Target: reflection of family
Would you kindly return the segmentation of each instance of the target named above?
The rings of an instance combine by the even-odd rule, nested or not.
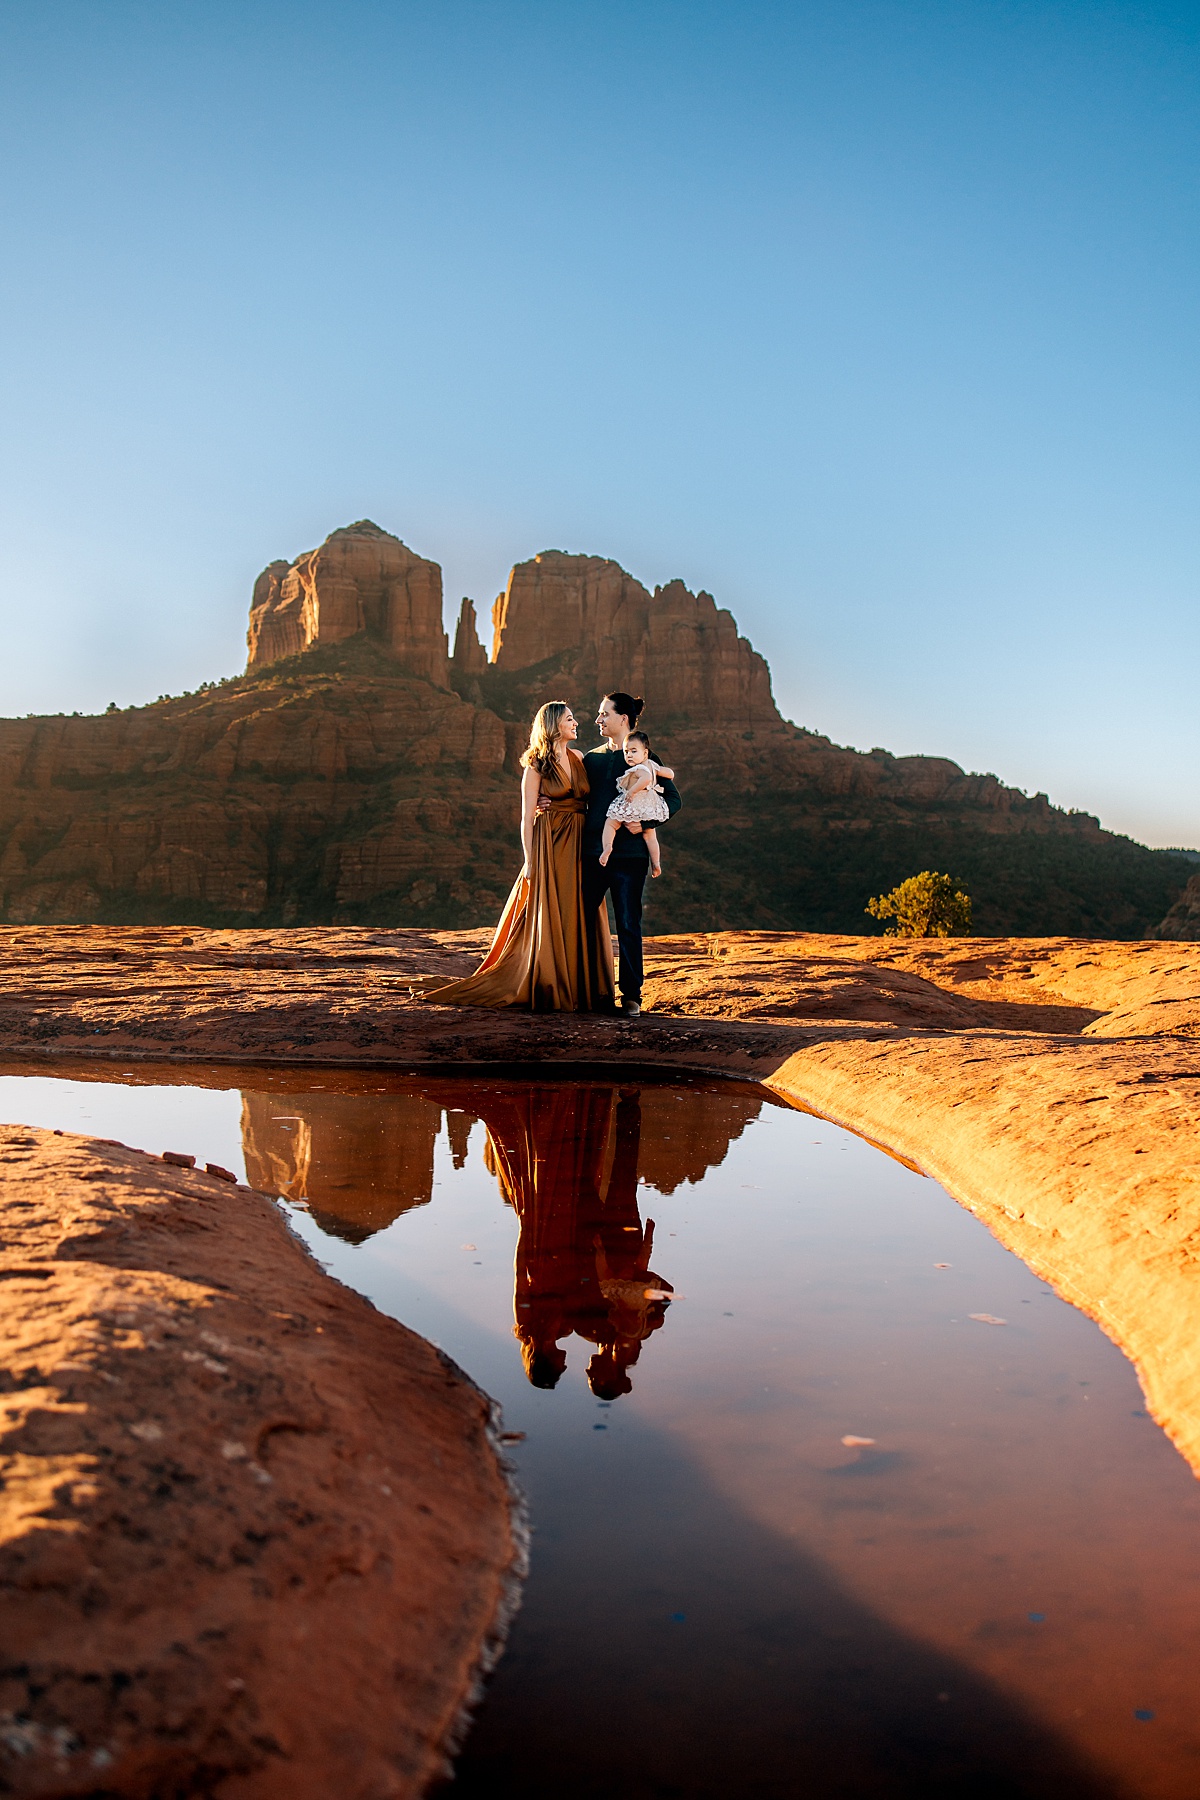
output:
[[[638,1168],[641,1128],[639,1090],[547,1085],[527,1092],[489,1090],[480,1100],[488,1134],[487,1161],[521,1224],[515,1259],[514,1328],[530,1383],[544,1390],[555,1387],[567,1365],[567,1341],[576,1336],[594,1348],[587,1367],[587,1382],[598,1399],[611,1401],[632,1390],[632,1370],[647,1339],[663,1326],[672,1292],[670,1284],[651,1270],[654,1221],[642,1222],[638,1204]]]
[[[604,696],[596,718],[603,745],[583,755],[574,747],[579,728],[567,702],[548,702],[537,713],[523,760],[521,834],[524,864],[505,906],[486,956],[471,977],[426,991],[425,997],[440,1004],[527,1007],[536,1011],[609,1011],[615,1008],[616,989],[605,899],[611,896],[619,950],[622,1011],[630,1017],[640,1012],[643,977],[642,896],[647,875],[662,872],[656,827],[681,805],[670,771],[656,761],[646,734],[636,729],[643,701],[621,691]]]

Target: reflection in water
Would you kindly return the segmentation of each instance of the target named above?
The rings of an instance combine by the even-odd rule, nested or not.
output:
[[[937,1186],[829,1125],[732,1085],[399,1078],[382,1071],[264,1069],[247,1073],[241,1126],[252,1180],[304,1200],[293,1223],[337,1276],[442,1345],[502,1404],[536,1528],[532,1573],[506,1654],[457,1767],[456,1795],[577,1800],[790,1800],[798,1793],[864,1800],[1195,1800],[1200,1791],[1200,1488],[1148,1416],[1131,1369],[1092,1323],[1062,1303]],[[238,1109],[227,1069],[142,1068],[116,1086],[83,1064],[78,1082],[36,1074],[11,1080],[8,1117],[156,1145],[171,1143],[234,1166]],[[529,1370],[555,1387],[532,1386],[512,1343],[514,1243],[517,1333]],[[633,1381],[624,1407],[601,1400]]]
[[[444,1116],[454,1168],[465,1167],[471,1127],[480,1120],[488,1130],[484,1161],[521,1223],[515,1261],[514,1324],[529,1381],[538,1388],[554,1388],[568,1364],[564,1341],[576,1336],[595,1347],[586,1369],[595,1396],[609,1401],[629,1392],[642,1344],[663,1325],[673,1287],[650,1267],[655,1223],[640,1216],[638,1181],[666,1196],[722,1163],[730,1145],[762,1110],[762,1096],[751,1088],[720,1093],[682,1088],[489,1082],[464,1084],[461,1093],[443,1078],[435,1091],[344,1095],[243,1092],[242,1130],[248,1181],[261,1190],[305,1202],[323,1231],[357,1244],[432,1197],[435,1146]]]
[[[434,1151],[443,1109],[420,1093],[333,1094],[329,1093],[290,1095],[242,1090],[242,1131],[247,1180],[262,1191],[305,1202],[323,1231],[358,1244],[411,1208],[428,1203],[432,1196]]]
[[[566,1367],[567,1353],[560,1341],[577,1335],[598,1347],[587,1366],[588,1383],[598,1398],[611,1400],[631,1390],[630,1371],[646,1338],[663,1324],[671,1284],[649,1271],[654,1223],[642,1224],[636,1197],[642,1120],[638,1089],[548,1087],[490,1096],[484,1102],[488,1138],[487,1163],[520,1221],[514,1298],[515,1326],[529,1379],[536,1388],[554,1388]]]

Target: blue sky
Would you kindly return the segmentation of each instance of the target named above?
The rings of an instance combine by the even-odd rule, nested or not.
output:
[[[1197,295],[1200,291],[1200,11],[1195,5],[904,3],[362,4],[0,3],[0,599],[5,635],[0,712],[96,710],[177,691],[240,668],[250,584],[265,562],[309,548],[337,525],[368,515],[444,565],[449,614],[465,592],[487,607],[513,561],[549,546],[611,555],[650,584],[678,576],[711,590],[770,661],[782,710],[844,743],[950,755],[1154,843],[1200,845],[1200,543]]]

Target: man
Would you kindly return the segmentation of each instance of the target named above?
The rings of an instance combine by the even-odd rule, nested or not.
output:
[[[627,770],[622,750],[625,736],[636,727],[643,702],[623,692],[614,692],[601,699],[596,722],[604,743],[583,758],[590,785],[582,844],[582,894],[586,917],[604,904],[605,895],[611,892],[619,949],[619,982],[624,1016],[635,1017],[640,1013],[643,981],[642,918],[643,893],[650,860],[642,836],[623,828],[619,831],[607,866],[600,867],[606,811],[617,794],[617,781]],[[672,817],[682,803],[674,783],[662,777],[659,782]]]

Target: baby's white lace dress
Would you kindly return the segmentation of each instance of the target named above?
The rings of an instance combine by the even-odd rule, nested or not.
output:
[[[670,815],[666,799],[657,783],[653,782],[650,786],[643,788],[631,801],[620,791],[607,808],[607,817],[622,822],[634,822],[651,825],[666,821]]]

